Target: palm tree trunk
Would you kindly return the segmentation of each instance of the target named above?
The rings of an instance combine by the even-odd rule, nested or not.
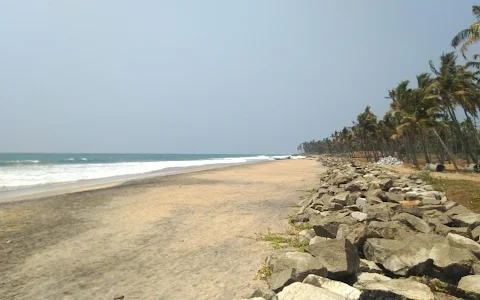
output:
[[[456,163],[456,158],[453,153],[451,153],[446,145],[434,127],[432,127],[431,130],[435,136],[439,139],[439,141],[448,155],[454,166],[456,171],[458,171],[458,167]]]
[[[461,142],[466,155],[472,159],[474,163],[478,163],[477,162],[470,150],[469,144],[462,131],[454,110],[453,110],[448,104],[447,109],[453,122],[457,135]]]

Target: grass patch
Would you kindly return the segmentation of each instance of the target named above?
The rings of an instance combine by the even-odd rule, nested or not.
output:
[[[480,184],[477,182],[466,180],[455,180],[440,178],[433,178],[429,172],[423,171],[418,173],[419,178],[429,184],[433,186],[434,189],[445,193],[445,194],[449,200],[454,201],[466,207],[475,212],[480,213]]]
[[[299,251],[304,252],[304,248],[309,244],[307,243],[300,243],[297,235],[287,234],[276,233],[268,232],[267,234],[263,235],[258,235],[257,238],[259,240],[270,242],[275,249],[293,247],[293,248],[297,248]]]
[[[302,193],[299,197],[300,200],[302,200],[306,199],[310,197],[314,194],[318,192],[318,189],[312,188],[313,189],[305,190],[300,190],[298,191]]]
[[[304,225],[298,224],[293,223],[290,217],[288,222],[289,224],[289,225],[293,227],[295,229],[299,231],[305,230],[308,229],[312,229],[313,227],[312,225],[308,223]]]
[[[265,258],[264,264],[260,270],[258,270],[256,277],[256,279],[259,279],[266,280],[271,277],[273,271],[271,267],[267,262],[268,258]]]

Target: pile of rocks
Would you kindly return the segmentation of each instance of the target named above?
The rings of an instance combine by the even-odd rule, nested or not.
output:
[[[362,164],[336,158],[322,158],[323,163],[330,168],[322,176],[318,192],[308,199],[302,200],[300,211],[291,221],[301,226],[310,224],[313,228],[299,232],[300,242],[306,243],[305,252],[288,252],[276,257],[270,257],[267,262],[272,274],[269,280],[270,291],[257,290],[250,299],[276,299],[281,300],[328,299],[480,299],[480,216],[463,206],[448,200],[443,193],[436,191],[415,175],[402,175],[373,164]]]
[[[402,165],[403,163],[403,162],[394,157],[390,156],[386,157],[384,157],[378,160],[376,163],[380,165]]]

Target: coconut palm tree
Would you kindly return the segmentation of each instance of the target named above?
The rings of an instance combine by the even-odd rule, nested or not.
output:
[[[441,54],[440,63],[438,70],[430,60],[430,66],[431,70],[436,77],[429,86],[425,88],[427,99],[434,99],[438,101],[439,108],[446,112],[449,116],[453,124],[456,134],[461,142],[467,157],[471,158],[473,162],[477,161],[470,149],[470,147],[456,114],[456,109],[457,105],[463,105],[465,99],[473,96],[476,89],[474,82],[474,74],[463,67],[456,65],[456,56],[454,52]]]
[[[466,54],[468,47],[480,40],[480,6],[474,5],[472,8],[472,12],[475,17],[478,20],[469,27],[461,31],[453,38],[451,43],[454,48],[458,47],[461,43],[461,52],[464,58],[466,58]]]

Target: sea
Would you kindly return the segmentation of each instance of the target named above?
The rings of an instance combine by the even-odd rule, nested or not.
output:
[[[91,183],[112,181],[140,177],[150,174],[165,174],[171,171],[206,168],[265,161],[286,157],[281,155],[270,155],[222,154],[105,154],[35,153],[0,153],[0,199],[4,195],[9,195],[13,193],[4,193],[19,190],[30,190],[35,191],[35,187],[68,187],[67,183],[79,183],[86,182]]]

